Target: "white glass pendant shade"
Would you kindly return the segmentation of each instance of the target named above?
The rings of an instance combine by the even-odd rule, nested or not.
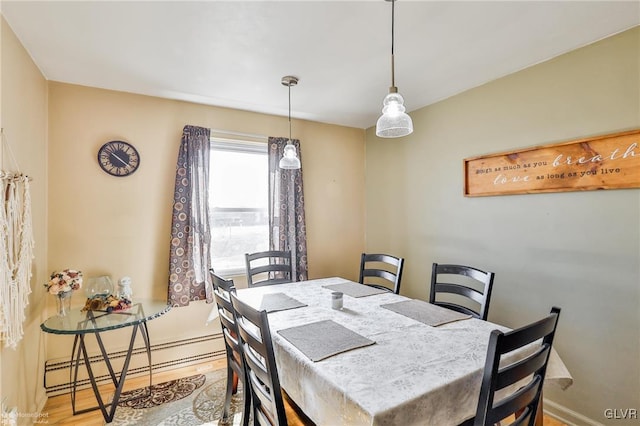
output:
[[[279,162],[279,167],[283,169],[301,169],[301,164],[299,158],[298,158],[295,146],[289,143],[284,147],[284,151],[282,159]]]
[[[404,101],[403,96],[396,92],[390,92],[384,99],[383,104],[382,115],[378,120],[376,126],[376,135],[379,137],[388,138],[401,137],[413,133],[413,124],[410,116],[405,113]]]
[[[289,136],[288,142],[284,148],[283,156],[279,162],[279,168],[286,169],[301,169],[301,164],[297,154],[295,146],[291,142],[291,87],[296,86],[298,82],[298,78],[293,76],[284,76],[281,81],[281,84],[288,87],[289,98],[288,107]]]
[[[409,115],[405,113],[404,101],[403,97],[398,93],[395,84],[395,69],[394,46],[394,15],[395,0],[385,0],[392,3],[391,26],[391,85],[388,93],[383,102],[382,116],[378,120],[376,126],[376,133],[377,137],[390,138],[402,137],[413,133],[413,124]]]

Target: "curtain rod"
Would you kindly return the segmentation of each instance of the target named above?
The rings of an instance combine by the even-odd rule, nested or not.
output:
[[[267,139],[268,141],[268,136],[257,134],[246,133],[226,130],[216,129],[211,128],[209,132],[213,133],[232,136],[262,140],[266,141]]]

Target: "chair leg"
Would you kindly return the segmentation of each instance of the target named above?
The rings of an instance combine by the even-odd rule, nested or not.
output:
[[[229,419],[229,415],[231,403],[232,394],[234,393],[234,379],[235,373],[232,368],[228,367],[227,370],[227,382],[226,389],[224,406],[222,416],[222,420],[221,418],[222,423],[227,423]]]
[[[242,389],[243,397],[243,402],[242,425],[245,426],[249,426],[249,422],[251,415],[251,409],[252,403],[250,391],[249,387],[250,385],[247,380],[246,375],[243,379],[243,391]]]

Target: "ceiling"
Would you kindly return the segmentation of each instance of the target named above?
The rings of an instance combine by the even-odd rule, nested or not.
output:
[[[300,78],[298,86],[291,89],[292,117],[361,128],[374,126],[390,84],[391,2],[381,0],[337,1],[68,1],[1,1],[2,14],[46,78],[56,81],[286,116],[288,112],[288,89],[279,82],[285,74]],[[420,1],[402,0],[395,3],[395,47],[396,85],[405,98],[407,110],[412,111],[640,24],[640,1]]]

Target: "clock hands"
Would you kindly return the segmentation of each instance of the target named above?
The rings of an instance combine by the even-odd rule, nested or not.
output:
[[[124,166],[128,166],[128,163],[126,162],[122,159],[114,152],[112,152],[111,155],[120,161]]]

